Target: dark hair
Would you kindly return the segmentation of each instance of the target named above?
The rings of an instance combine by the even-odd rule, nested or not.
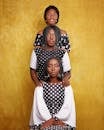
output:
[[[60,29],[56,26],[50,26],[52,25],[45,27],[45,29],[43,31],[43,44],[44,46],[48,44],[46,44],[47,40],[47,38],[46,40],[47,36],[48,32],[52,29],[54,30],[56,38],[56,46],[58,46],[61,36],[61,34]]]
[[[53,56],[51,57],[46,61],[45,66],[45,77],[46,79],[44,80],[49,81],[48,73],[47,68],[48,64],[50,60],[55,59],[58,61],[60,68],[58,79],[61,80],[62,80],[63,76],[63,71],[62,60],[60,58]]]
[[[59,12],[58,8],[53,5],[51,5],[47,7],[44,12],[44,18],[46,21],[46,16],[47,12],[51,9],[55,10],[58,16],[57,22],[55,23],[58,23],[59,17]]]

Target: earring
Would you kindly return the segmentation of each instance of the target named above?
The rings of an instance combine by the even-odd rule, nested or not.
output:
[[[50,75],[48,74],[44,76],[46,77],[45,78],[46,80],[50,78]]]
[[[50,78],[50,75],[48,73],[47,77]]]

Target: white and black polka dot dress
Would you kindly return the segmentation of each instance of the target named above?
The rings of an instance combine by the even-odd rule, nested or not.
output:
[[[48,109],[52,117],[53,118],[61,120],[59,115],[58,119],[57,116],[59,113],[58,114],[59,110],[61,112],[61,108],[64,109],[62,108],[67,108],[68,111],[70,111],[64,103],[66,102],[67,106],[69,104],[67,103],[69,102],[64,101],[68,99],[66,98],[65,100],[66,93],[65,87],[63,87],[62,82],[58,83],[50,83],[44,82],[42,86],[43,87],[39,87],[38,86],[39,90],[42,90],[40,94],[42,94],[42,97],[43,101],[41,102],[41,98],[38,99],[40,101],[36,103],[40,103],[41,104],[41,108],[44,107],[45,106],[42,103],[44,101],[46,106],[45,107],[47,106]],[[32,126],[31,127],[32,130],[75,130],[75,127],[72,127],[71,124],[70,126],[68,122],[64,122],[66,119],[64,121],[64,117],[62,121],[65,123],[66,124],[62,125],[57,124],[59,125],[55,124],[57,125],[53,124],[48,126],[44,128],[41,128],[41,126],[42,126],[44,122],[43,121],[44,118],[42,118],[42,120],[40,124],[38,123]],[[39,94],[38,92],[37,95],[35,98],[37,99],[37,97],[41,96]],[[45,111],[41,111],[41,112],[39,110],[39,114],[43,114],[42,113],[40,113]],[[36,117],[40,116],[36,113],[38,112],[34,113],[37,115]],[[69,114],[68,119],[70,119],[70,115]],[[64,111],[63,112],[63,113],[62,113],[60,113],[64,115]],[[37,107],[35,103],[36,109]],[[73,96],[71,95],[70,95],[71,97]],[[72,93],[67,93],[70,94]],[[63,117],[62,115],[61,118]],[[68,103],[70,104],[70,102]],[[39,109],[41,110],[43,109]],[[46,110],[45,108],[44,110]],[[41,88],[43,89],[40,89]],[[40,118],[39,119],[40,121]]]
[[[46,81],[43,85],[43,97],[47,106],[48,109],[52,117],[54,117],[54,115],[58,113],[60,110],[64,102],[65,93],[64,90],[65,92],[65,87],[63,87],[62,83],[57,83],[51,84],[53,83],[46,83]]]
[[[45,64],[48,59],[52,57],[57,57],[62,60],[63,55],[64,57],[65,51],[66,50],[57,49],[49,51],[51,50],[48,50],[48,51],[44,49],[40,48],[36,48],[35,51],[37,58],[37,64],[36,71],[38,72],[38,76],[39,80],[47,81],[46,80],[45,76],[46,77],[47,76],[45,71],[46,69],[46,68]]]

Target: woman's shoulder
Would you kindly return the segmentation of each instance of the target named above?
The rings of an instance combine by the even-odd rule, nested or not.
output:
[[[66,91],[73,92],[73,89],[71,85],[65,87]]]
[[[40,32],[39,30],[37,34],[39,35],[43,35],[43,30],[40,30]]]
[[[62,48],[57,48],[57,51],[61,53],[66,53],[67,52],[66,49]]]
[[[43,87],[41,86],[36,86],[34,92],[35,97],[37,95],[38,96],[42,93],[43,89]]]

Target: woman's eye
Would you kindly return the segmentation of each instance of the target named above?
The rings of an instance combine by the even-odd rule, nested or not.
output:
[[[48,67],[53,67],[50,65],[48,65]]]
[[[56,63],[55,67],[59,67],[58,63],[57,65]]]

